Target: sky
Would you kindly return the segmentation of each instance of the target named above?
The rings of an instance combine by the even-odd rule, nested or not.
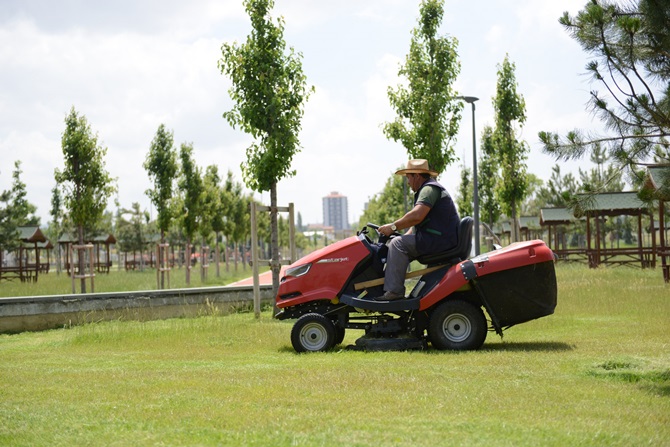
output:
[[[145,191],[152,185],[142,165],[160,123],[174,132],[175,144],[193,143],[195,162],[202,168],[215,163],[223,174],[230,170],[235,180],[242,183],[241,166],[252,137],[232,128],[221,115],[234,106],[228,94],[231,83],[217,67],[223,42],[244,42],[251,28],[241,0],[115,0],[1,0],[0,9],[0,191],[11,188],[14,160],[20,160],[28,200],[37,206],[43,226],[49,221],[51,190],[55,186],[54,171],[64,166],[61,142],[65,118],[72,107],[86,117],[100,144],[107,148],[106,169],[117,181],[118,193],[109,200],[108,209],[115,211],[114,199],[127,209],[134,201],[155,215]],[[276,0],[272,16],[285,18],[285,43],[303,54],[303,72],[315,90],[306,105],[300,136],[302,148],[292,159],[296,175],[278,182],[278,205],[293,203],[304,224],[323,223],[322,198],[335,191],[348,197],[349,220],[355,227],[367,201],[382,190],[388,178],[408,160],[403,145],[384,138],[382,123],[395,119],[386,91],[402,82],[397,73],[409,49],[411,31],[417,24],[420,0]],[[543,153],[537,134],[543,130],[564,133],[575,128],[597,130],[601,126],[585,108],[592,85],[584,70],[588,57],[557,21],[565,10],[574,16],[588,0],[446,0],[440,33],[457,39],[461,71],[453,86],[459,95],[478,97],[474,118],[477,150],[484,125],[494,125],[493,99],[497,80],[497,69],[507,55],[515,63],[518,92],[525,98],[527,120],[519,136],[529,144],[528,171],[547,181],[556,160]],[[472,108],[466,104],[456,144],[458,159],[438,179],[456,196],[462,166],[472,167]],[[586,160],[560,164],[563,173],[589,168],[590,163]],[[268,192],[254,196],[269,205]]]

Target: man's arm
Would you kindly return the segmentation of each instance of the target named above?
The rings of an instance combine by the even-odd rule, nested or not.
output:
[[[417,203],[413,208],[402,217],[391,224],[383,225],[379,227],[379,232],[387,236],[391,235],[394,231],[391,227],[394,223],[396,226],[396,231],[412,227],[422,222],[425,218],[431,209],[430,207],[422,203]]]

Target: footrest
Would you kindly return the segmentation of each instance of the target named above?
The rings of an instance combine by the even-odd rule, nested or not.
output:
[[[391,301],[377,301],[370,299],[361,299],[351,295],[343,294],[340,298],[340,302],[344,303],[350,306],[361,309],[380,312],[388,312],[401,311],[418,310],[420,306],[420,298],[403,299]]]

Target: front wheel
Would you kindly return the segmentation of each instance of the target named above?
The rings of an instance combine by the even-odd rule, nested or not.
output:
[[[336,329],[332,321],[328,318],[320,314],[314,313],[308,313],[299,318],[294,325],[291,334],[291,341],[294,348],[297,352],[312,352],[325,351],[333,347],[336,341]]]
[[[453,300],[445,302],[437,307],[431,315],[428,328],[428,335],[432,345],[438,349],[447,350],[475,350],[480,348],[486,339],[487,331],[487,323],[482,309],[468,302],[459,300]]]

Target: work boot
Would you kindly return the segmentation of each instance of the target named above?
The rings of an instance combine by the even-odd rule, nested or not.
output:
[[[387,291],[381,296],[375,297],[376,302],[377,301],[391,301],[403,299],[406,297],[402,294],[399,294],[391,291]]]

